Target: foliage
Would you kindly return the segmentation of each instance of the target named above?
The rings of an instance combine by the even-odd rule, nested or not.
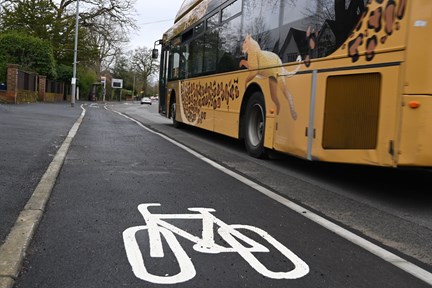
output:
[[[49,43],[38,38],[20,33],[16,32],[9,32],[11,33],[0,34],[0,64],[1,74],[0,79],[4,79],[6,75],[7,64],[17,64],[21,66],[21,69],[32,72],[35,72],[41,75],[44,75],[54,80],[57,76],[55,67],[56,65],[52,49]]]
[[[95,72],[87,68],[83,67],[79,67],[77,70],[78,85],[80,88],[80,98],[83,99],[88,99],[88,96],[91,91],[92,86],[96,81],[97,83],[97,76]]]
[[[57,79],[63,82],[67,82],[71,81],[73,74],[73,69],[71,66],[63,65],[65,64],[61,64],[57,66]]]
[[[156,90],[152,83],[159,70],[157,60],[151,59],[151,50],[144,47],[124,54],[123,46],[128,40],[129,30],[137,28],[133,13],[135,0],[79,0],[79,31],[77,61],[79,83],[82,99],[86,98],[94,82],[98,82],[103,71],[108,75],[112,71],[114,78],[124,79],[124,88],[130,90],[135,89],[135,95],[140,91],[145,91],[146,95],[154,95]],[[57,69],[57,79],[68,83],[72,77],[72,66],[74,54],[75,27],[77,0],[32,0],[28,1],[16,0],[0,0],[0,33],[10,34],[11,31],[17,31],[25,34],[29,37],[43,39],[45,43],[50,43],[53,56],[57,63],[56,68],[48,59],[45,68],[51,72],[37,70],[37,72],[52,77]],[[17,53],[21,55],[27,54],[25,60],[33,55],[34,51],[16,49]],[[0,49],[0,69],[3,62],[8,64],[9,58],[5,59],[3,51],[13,51]],[[6,72],[0,70],[0,79]],[[107,96],[110,92],[110,87],[107,85]],[[33,63],[23,61],[28,66]]]
[[[3,32],[8,31],[24,31],[28,34],[49,41],[53,48],[55,58],[59,64],[71,65],[73,61],[76,11],[77,0],[60,1],[54,0],[34,0],[30,1],[14,0],[0,0],[0,8],[2,12],[0,16],[0,28]],[[78,61],[85,66],[100,66],[100,62],[107,56],[106,50],[110,50],[109,47],[115,47],[128,40],[125,36],[130,28],[135,29],[136,25],[131,14],[135,0],[114,1],[110,0],[80,0],[79,11],[79,34]],[[102,54],[101,46],[106,51]]]
[[[2,25],[4,30],[9,31],[21,31],[33,36],[38,37],[45,34],[45,35],[52,36],[48,32],[54,30],[53,24],[55,21],[55,11],[48,0],[41,0],[39,1],[4,1],[3,4],[9,3],[8,5],[3,7]]]

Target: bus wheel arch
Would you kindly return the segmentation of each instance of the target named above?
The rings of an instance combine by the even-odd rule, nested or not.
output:
[[[251,84],[247,89],[241,106],[240,121],[239,138],[243,140],[247,151],[250,156],[257,158],[267,158],[266,151],[264,145],[266,113],[266,109],[265,98],[260,87],[256,84]]]

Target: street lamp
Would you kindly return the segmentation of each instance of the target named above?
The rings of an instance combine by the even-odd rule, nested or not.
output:
[[[133,83],[132,98],[132,103],[134,100],[135,84],[136,81],[135,76],[135,69],[133,72]]]
[[[76,11],[75,30],[74,50],[74,54],[73,71],[73,77],[71,83],[71,107],[74,107],[75,102],[76,86],[77,79],[76,78],[76,72],[77,56],[78,36],[78,29],[79,9],[79,0],[77,0]]]

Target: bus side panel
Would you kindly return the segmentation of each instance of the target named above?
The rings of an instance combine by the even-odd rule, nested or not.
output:
[[[203,97],[207,94],[203,95],[203,88],[200,81],[195,81],[181,80],[179,89],[180,91],[177,96],[177,111],[181,111],[177,115],[177,121],[193,126],[196,126],[205,130],[214,131],[214,111],[213,106],[209,103],[204,103]]]
[[[404,84],[403,110],[400,147],[399,152],[399,166],[432,166],[432,57],[432,41],[431,37],[432,33],[432,1],[428,0],[416,0],[411,2],[411,6],[409,12],[409,27],[406,63],[406,74]]]
[[[366,164],[384,166],[397,166],[397,150],[399,144],[402,95],[402,63],[405,58],[406,40],[408,31],[407,26],[407,2],[403,1],[385,2],[381,4],[375,1],[368,6],[369,10],[350,37],[337,52],[325,60],[312,63],[310,69],[315,69],[318,73],[316,102],[314,106],[314,126],[315,130],[312,148],[309,152],[311,159],[333,162]],[[337,56],[346,54],[350,58],[337,60]],[[377,16],[381,21],[375,21]]]
[[[228,73],[228,74],[213,78],[210,78],[209,83],[209,87],[213,87],[211,95],[216,95],[213,99],[214,115],[214,131],[221,134],[234,138],[238,138],[239,134],[239,120],[243,94],[245,85],[239,84],[244,82],[242,74]]]
[[[402,119],[401,140],[399,154],[399,161],[398,165],[403,166],[432,166],[432,96],[428,95],[424,96],[404,95],[404,101],[403,114]],[[414,106],[410,107],[411,103],[415,103]]]
[[[400,90],[397,84],[400,74],[400,66],[385,67],[346,71],[318,73],[317,92],[315,114],[315,135],[310,158],[323,161],[386,166],[394,166],[394,160],[391,148],[397,138],[398,122],[400,111]]]
[[[407,64],[405,84],[405,94],[428,95],[432,95],[432,11],[432,1],[428,0],[414,0],[410,9],[410,19],[408,25],[409,32],[408,35],[407,56],[406,60]]]
[[[402,95],[401,84],[403,80],[401,70],[407,34],[407,8],[405,0],[380,3],[374,1],[369,6],[360,23],[343,45],[330,56],[320,59],[313,59],[311,64],[301,69],[298,74],[286,80],[288,88],[293,96],[299,118],[294,122],[285,108],[276,119],[274,149],[310,159],[334,162],[392,166],[396,166],[397,156],[393,147],[397,147],[399,139]],[[312,74],[314,70],[316,74],[316,83],[312,83]],[[317,94],[311,95],[313,84]],[[314,118],[314,126],[310,127],[309,122]],[[311,104],[312,95],[316,101]],[[314,111],[309,111],[310,107],[314,107]]]
[[[275,118],[275,124],[274,149],[283,152],[302,158],[306,158],[307,154],[307,145],[306,128],[309,124],[310,115],[309,111],[310,107],[312,73],[306,74],[297,74],[289,78],[282,79],[279,77],[279,81],[285,80],[285,89],[293,97],[293,105],[297,115],[297,119],[294,120],[291,113],[289,102],[283,95],[282,90],[278,90],[279,101],[281,106],[279,114]],[[293,66],[286,68],[287,72],[293,70]],[[273,102],[269,103],[276,109]]]
[[[190,80],[182,80],[180,83],[180,92],[177,96],[177,111],[181,111],[177,115],[177,121],[211,131],[217,132],[232,137],[238,137],[238,122],[241,100],[239,96],[238,77],[236,78],[231,74],[209,78],[197,78]]]
[[[199,120],[195,123],[193,125],[206,130],[213,131],[214,131],[214,127],[215,125],[214,121],[215,117],[215,111],[213,108],[209,107],[204,107],[200,109],[200,115],[198,116],[200,120]]]
[[[239,116],[238,112],[226,107],[219,109],[214,111],[214,122],[215,126],[214,131],[218,133],[223,134],[230,137],[238,138],[239,132],[238,134],[239,122]]]

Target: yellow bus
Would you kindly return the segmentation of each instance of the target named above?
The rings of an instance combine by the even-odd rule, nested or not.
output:
[[[432,167],[432,39],[432,0],[185,0],[176,17],[174,24],[163,36],[160,63],[160,113],[173,119],[173,126],[191,125],[235,138],[244,140],[247,152],[254,157],[264,157],[270,149],[309,160],[394,167]]]

